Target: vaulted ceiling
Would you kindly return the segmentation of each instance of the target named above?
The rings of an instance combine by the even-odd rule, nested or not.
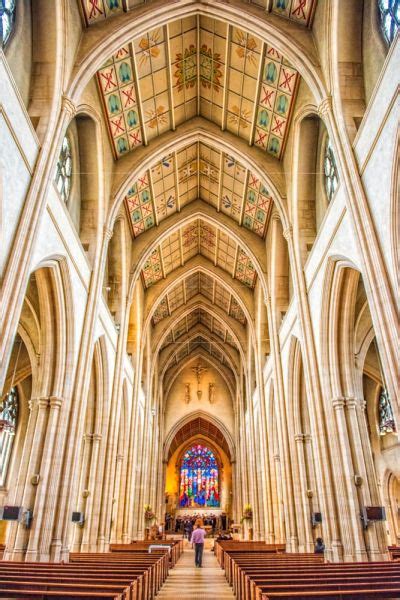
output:
[[[191,141],[167,154],[143,170],[130,186],[124,200],[135,248],[151,248],[144,262],[133,261],[140,265],[142,286],[152,304],[149,311],[155,350],[162,370],[173,369],[199,352],[216,360],[225,369],[237,374],[250,314],[248,296],[256,288],[259,272],[250,255],[260,257],[260,244],[265,255],[265,240],[275,197],[267,184],[246,166],[215,144],[210,135],[208,141]],[[152,147],[153,140],[197,117],[244,141],[266,160],[265,151],[277,164],[283,157],[300,78],[299,72],[272,45],[249,32],[226,22],[198,14],[157,27],[126,43],[98,69],[96,79],[115,160],[122,164],[142,146]],[[317,0],[255,0],[250,4],[306,27],[310,27]],[[139,0],[81,0],[85,26],[95,27],[98,22],[131,10],[144,3]],[[209,218],[198,211],[199,200],[215,211],[217,221]],[[151,232],[167,231],[163,225],[172,223],[167,235],[154,236]],[[249,252],[249,234],[257,251]],[[241,286],[243,293],[240,299],[236,287]]]

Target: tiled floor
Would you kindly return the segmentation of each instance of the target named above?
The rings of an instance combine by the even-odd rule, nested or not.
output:
[[[203,568],[195,568],[194,561],[194,552],[190,547],[186,547],[184,552],[173,570],[171,570],[169,575],[156,600],[234,600],[234,595],[225,578],[224,571],[220,568],[214,555],[209,548],[205,548],[203,558]]]

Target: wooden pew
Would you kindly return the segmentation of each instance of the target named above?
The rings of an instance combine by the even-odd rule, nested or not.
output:
[[[114,598],[120,600],[152,600],[158,592],[168,573],[168,555],[166,550],[151,554],[143,550],[134,553],[113,555],[109,553],[87,554],[70,554],[71,562],[64,564],[56,563],[0,562],[0,597],[15,598],[51,597],[64,598]]]
[[[400,562],[358,563],[335,563],[325,564],[321,555],[309,554],[283,554],[263,552],[245,545],[241,550],[225,547],[223,562],[227,579],[232,586],[238,600],[267,600],[276,598],[315,598],[319,599],[332,598],[346,598],[355,600],[385,598],[400,598]]]

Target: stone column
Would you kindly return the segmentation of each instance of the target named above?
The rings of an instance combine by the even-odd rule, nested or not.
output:
[[[370,446],[369,437],[364,414],[365,401],[359,401],[355,398],[346,398],[345,405],[350,442],[352,447],[358,475],[360,475],[364,483],[358,488],[359,512],[363,505],[380,505],[381,501],[378,489]],[[366,545],[366,549],[369,559],[377,561],[388,560],[387,541],[384,523],[378,522],[372,524],[368,529],[364,531],[364,538]]]
[[[311,516],[310,511],[310,502],[308,496],[307,473],[304,454],[305,450],[305,434],[296,434],[295,438],[297,457],[299,492],[299,504],[296,512],[299,525],[298,530],[303,533],[299,537],[299,552],[312,552],[314,548],[313,540],[311,535],[310,526],[310,520]]]
[[[326,422],[329,416],[324,409],[323,399],[313,330],[305,278],[298,247],[293,238],[293,230],[290,225],[282,232],[288,243],[289,258],[292,271],[294,291],[297,302],[299,322],[303,340],[302,355],[309,410],[310,428],[315,450],[315,464],[317,481],[318,499],[323,517],[322,528],[323,537],[327,547],[327,555],[330,560],[337,561],[342,560],[343,556],[342,542],[339,532],[339,516],[336,511],[334,487],[329,466],[331,462],[328,429]]]
[[[338,438],[338,442],[336,448],[338,454],[336,458],[333,462],[334,468],[334,478],[336,485],[340,485],[337,495],[339,507],[340,521],[344,551],[344,561],[366,561],[368,558],[365,547],[360,517],[360,509],[354,482],[354,469],[348,431],[346,422],[345,407],[346,398],[341,397],[333,398],[333,402]]]
[[[100,446],[102,438],[101,434],[85,434],[85,444],[89,448],[89,443],[91,447],[89,473],[87,484],[87,490],[88,494],[85,501],[82,505],[84,509],[85,517],[85,521],[81,543],[80,552],[93,552],[97,550],[96,540],[97,536],[97,528],[99,516],[99,498],[100,494],[96,494],[97,489],[98,465]]]

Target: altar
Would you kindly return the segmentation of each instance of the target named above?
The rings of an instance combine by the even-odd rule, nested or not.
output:
[[[183,518],[187,517],[190,518],[194,516],[194,515],[199,516],[203,518],[207,517],[212,516],[218,517],[225,512],[220,508],[198,508],[195,507],[191,508],[180,508],[176,509],[175,514],[175,518]]]

